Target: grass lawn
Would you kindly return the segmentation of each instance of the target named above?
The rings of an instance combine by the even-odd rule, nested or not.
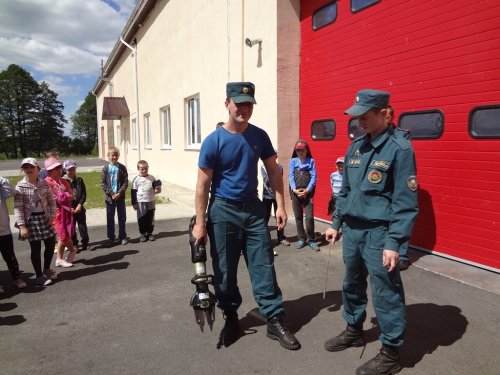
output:
[[[100,186],[101,182],[100,176],[100,172],[84,172],[76,174],[84,180],[86,186],[87,198],[85,205],[86,209],[93,208],[101,208],[105,207],[104,198],[104,194]],[[15,188],[16,183],[24,177],[21,176],[6,177]],[[130,191],[131,187],[131,183],[129,181],[129,188],[127,189],[126,200],[126,205],[131,205],[131,196]],[[13,199],[8,199],[7,203],[9,214],[13,215]],[[158,197],[156,199],[156,203],[161,203],[164,201]]]

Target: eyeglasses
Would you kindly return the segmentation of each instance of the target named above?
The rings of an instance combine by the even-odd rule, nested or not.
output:
[[[34,168],[34,166],[29,164],[27,164],[20,167],[23,169],[30,169]]]
[[[304,152],[307,150],[303,149],[300,148],[295,150],[298,152]]]

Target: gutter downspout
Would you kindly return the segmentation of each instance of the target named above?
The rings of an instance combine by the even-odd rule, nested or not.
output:
[[[138,159],[141,160],[141,147],[140,143],[139,108],[139,97],[138,82],[137,59],[137,47],[133,47],[126,42],[120,34],[120,42],[124,45],[131,50],[134,57],[135,86],[136,102],[136,119],[137,135],[138,155]]]
[[[108,84],[109,96],[112,97],[113,95],[113,85],[112,81],[108,78],[104,78],[103,66],[103,62],[101,59],[101,72],[99,76],[99,79]],[[101,134],[99,124],[99,120],[97,119],[96,127],[97,125],[97,133],[98,151],[101,144],[100,141],[103,141],[99,138],[101,138]],[[100,112],[99,111],[97,100],[97,94],[96,94],[93,89],[91,92],[94,96],[96,100],[96,113]],[[103,148],[102,152],[103,158],[105,158],[106,152]]]
[[[245,42],[244,44],[245,36],[245,0],[242,0],[241,7],[241,80],[245,82],[245,69],[244,54]]]

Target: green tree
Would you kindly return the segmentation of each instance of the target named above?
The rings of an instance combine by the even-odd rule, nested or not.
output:
[[[96,101],[94,96],[90,91],[86,97],[84,102],[75,113],[75,114],[70,117],[73,124],[71,133],[74,138],[83,141],[85,153],[91,153],[97,142],[97,116]]]
[[[17,65],[13,64],[0,73],[0,126],[2,130],[3,138],[2,148],[6,155],[13,158],[26,157],[30,146],[36,141],[28,139],[28,129],[33,122],[36,111],[36,100],[40,90],[39,85],[27,71]]]
[[[36,99],[36,114],[31,125],[28,130],[29,138],[38,140],[31,146],[31,151],[39,155],[43,154],[47,150],[53,148],[60,149],[59,144],[63,141],[64,133],[64,125],[67,121],[63,114],[64,108],[63,104],[58,99],[58,94],[51,90],[44,80],[40,85],[39,94]]]

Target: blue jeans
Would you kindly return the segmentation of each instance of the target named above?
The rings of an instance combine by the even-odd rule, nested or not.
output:
[[[382,254],[388,229],[385,225],[376,226],[366,223],[345,223],[343,230],[343,258],[346,269],[343,284],[343,317],[349,325],[361,325],[366,317],[367,293],[367,278],[369,274],[372,293],[372,300],[377,319],[381,330],[380,341],[384,344],[394,346],[402,346],[406,325],[405,310],[406,312],[404,291],[398,267],[390,273],[382,265]]]
[[[236,310],[241,305],[242,299],[237,283],[237,273],[240,256],[242,251],[248,268],[254,296],[262,316],[269,318],[283,313],[281,290],[278,285],[274,267],[274,259],[269,232],[266,221],[266,211],[262,202],[256,198],[252,201],[239,204],[229,202],[219,198],[211,199],[208,209],[208,216],[207,229],[210,240],[210,249],[214,272],[214,287],[219,307],[224,310]]]
[[[126,219],[126,213],[125,198],[121,198],[120,200],[110,203],[106,203],[107,223],[107,237],[112,240],[116,239],[115,238],[115,212],[116,210],[118,215],[119,237],[120,240],[126,239],[127,236],[125,227]]]

